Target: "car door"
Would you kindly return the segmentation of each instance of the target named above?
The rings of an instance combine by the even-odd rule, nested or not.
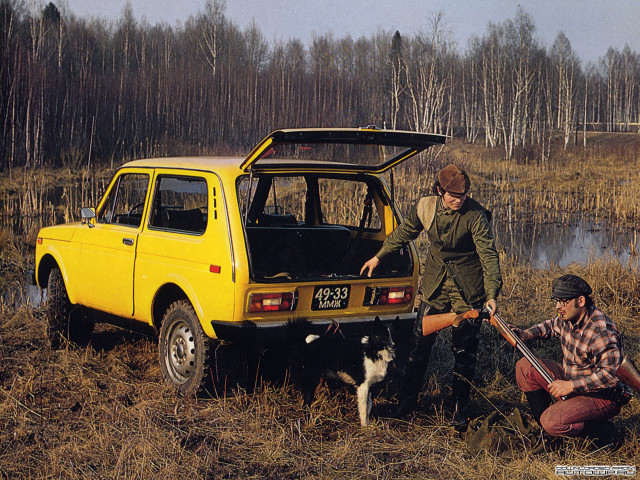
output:
[[[134,270],[138,237],[141,231],[147,210],[147,200],[151,173],[143,170],[127,169],[116,175],[105,197],[98,207],[95,220],[83,230],[82,240],[80,278],[81,296],[85,305],[116,315],[129,317],[133,315],[134,277]]]

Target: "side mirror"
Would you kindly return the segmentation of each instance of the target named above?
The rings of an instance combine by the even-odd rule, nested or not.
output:
[[[89,224],[87,225],[91,228],[95,227],[94,226],[91,220],[96,218],[95,208],[84,207],[83,208],[82,206],[80,214],[81,213],[82,224]]]

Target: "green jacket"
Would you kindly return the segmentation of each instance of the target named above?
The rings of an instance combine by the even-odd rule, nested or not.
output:
[[[498,256],[490,226],[491,213],[476,201],[468,196],[460,210],[456,211],[445,208],[439,196],[428,196],[422,198],[414,205],[405,219],[387,238],[376,256],[381,260],[388,254],[397,250],[407,243],[417,238],[427,224],[427,234],[430,245],[425,264],[422,288],[424,300],[429,299],[443,281],[446,273],[454,281],[464,299],[471,305],[491,299],[496,299],[502,286],[502,280]]]

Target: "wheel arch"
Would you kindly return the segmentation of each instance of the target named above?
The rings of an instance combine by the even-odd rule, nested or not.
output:
[[[66,275],[60,263],[52,254],[46,253],[40,260],[37,271],[37,275],[36,277],[38,286],[42,288],[47,288],[50,272],[55,268],[59,268],[61,271],[63,276],[66,280]]]
[[[187,294],[181,287],[174,283],[167,283],[160,287],[156,293],[153,303],[152,310],[152,320],[154,329],[159,332],[165,312],[166,312],[170,305],[177,301],[182,300],[188,301],[193,309],[193,303]]]

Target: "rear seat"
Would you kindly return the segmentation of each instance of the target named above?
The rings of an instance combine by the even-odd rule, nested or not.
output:
[[[268,277],[287,272],[297,276],[301,275],[318,276],[340,273],[343,268],[342,264],[349,244],[350,232],[346,227],[334,225],[319,225],[315,226],[297,225],[283,225],[279,226],[247,226],[246,230],[253,267],[255,275]]]

